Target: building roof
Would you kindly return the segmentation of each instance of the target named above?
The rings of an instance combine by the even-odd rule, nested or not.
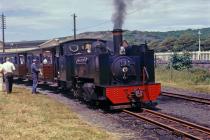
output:
[[[5,44],[5,48],[25,48],[38,47],[38,45],[39,45],[47,41],[48,40],[37,40],[33,41],[28,41],[14,42],[6,42]]]
[[[31,50],[39,48],[39,45],[47,41],[45,40],[37,40],[35,41],[28,41],[12,42],[6,42],[5,45],[5,52],[19,52]],[[0,44],[0,52],[3,52],[3,48],[2,50],[3,45],[1,41]]]

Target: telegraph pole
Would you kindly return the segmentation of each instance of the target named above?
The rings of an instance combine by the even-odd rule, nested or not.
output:
[[[74,26],[74,40],[76,40],[76,17],[77,17],[74,12],[73,16]]]
[[[2,24],[1,29],[2,27],[2,48],[3,46],[2,50],[3,48],[3,54],[5,51],[5,44],[4,31],[6,28],[6,18],[4,14],[5,13],[2,13],[1,18]]]
[[[200,59],[201,51],[201,42],[200,37],[201,33],[199,29],[198,33],[199,37],[199,51],[198,49],[199,55],[198,53],[199,57],[198,57],[200,61],[201,57]]]
[[[199,37],[199,53],[201,50],[200,46],[201,42],[200,37],[201,33],[199,29],[198,33]]]

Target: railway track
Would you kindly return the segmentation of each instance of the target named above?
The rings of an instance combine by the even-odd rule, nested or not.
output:
[[[138,113],[129,111],[127,110],[123,110],[123,112],[128,114],[139,118],[149,122],[153,124],[157,125],[165,129],[167,129],[174,132],[177,135],[179,135],[183,137],[198,140],[209,140],[210,138],[210,128],[205,127],[192,123],[176,118],[168,115],[153,111],[147,109],[143,109],[143,112]]]
[[[207,99],[198,97],[185,95],[179,94],[168,92],[161,92],[161,96],[165,96],[170,97],[182,99],[195,102],[205,104],[210,105],[210,99]]]

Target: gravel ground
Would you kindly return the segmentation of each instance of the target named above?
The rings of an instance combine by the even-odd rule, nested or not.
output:
[[[108,131],[120,136],[122,140],[166,140],[173,139],[171,140],[182,139],[172,134],[170,131],[164,130],[156,126],[148,124],[149,123],[136,119],[135,117],[129,116],[127,114],[119,112],[111,112],[113,113],[103,111],[103,110],[96,108],[95,109],[91,107],[76,99],[72,99],[71,97],[66,97],[66,95],[62,94],[51,94],[48,90],[47,92],[45,91],[44,93],[57,100],[69,106],[74,112],[78,114],[79,117],[87,122],[91,125],[105,129]]]
[[[117,112],[114,113],[106,112],[97,108],[95,109],[92,108],[80,101],[76,99],[72,99],[71,97],[67,97],[66,94],[56,94],[48,90],[44,90],[40,89],[41,93],[47,95],[65,104],[70,107],[73,111],[77,113],[80,118],[84,120],[91,125],[102,128],[117,135],[121,136],[122,140],[157,140],[155,139],[164,140],[178,140],[182,138],[172,134],[171,132],[160,128],[154,125],[151,125],[146,122],[142,121],[123,113]],[[182,100],[166,97],[160,97],[159,102],[158,108],[161,109],[158,111],[168,114],[206,126],[210,127],[210,106],[194,103],[188,101]],[[179,94],[181,90],[165,88],[163,89],[172,92],[177,91]],[[192,92],[183,91],[182,94],[192,94]],[[209,96],[204,94],[201,96]]]
[[[165,113],[184,119],[210,128],[210,105],[200,104],[202,103],[196,103],[189,101],[174,98],[166,97],[163,96],[159,98],[159,101],[158,108],[162,109],[159,111]],[[209,98],[210,100],[210,94],[194,92],[192,91],[183,90],[174,88],[162,88],[163,91],[165,91],[182,94],[196,96],[204,98]]]

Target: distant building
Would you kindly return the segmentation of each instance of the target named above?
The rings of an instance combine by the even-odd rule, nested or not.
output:
[[[202,52],[197,51],[188,52],[191,54],[191,59],[194,61],[210,61],[210,51],[200,51]],[[173,53],[174,52],[161,52],[159,53],[155,53],[155,58],[157,61],[164,62],[168,62],[170,59]],[[183,52],[175,52],[178,54],[183,54]]]
[[[28,41],[12,42],[6,42],[5,45],[5,52],[13,52],[24,51],[38,48],[40,44],[44,43],[45,42],[47,41],[45,40],[39,40],[35,41]],[[3,46],[2,42],[0,42],[0,52],[2,52]]]

